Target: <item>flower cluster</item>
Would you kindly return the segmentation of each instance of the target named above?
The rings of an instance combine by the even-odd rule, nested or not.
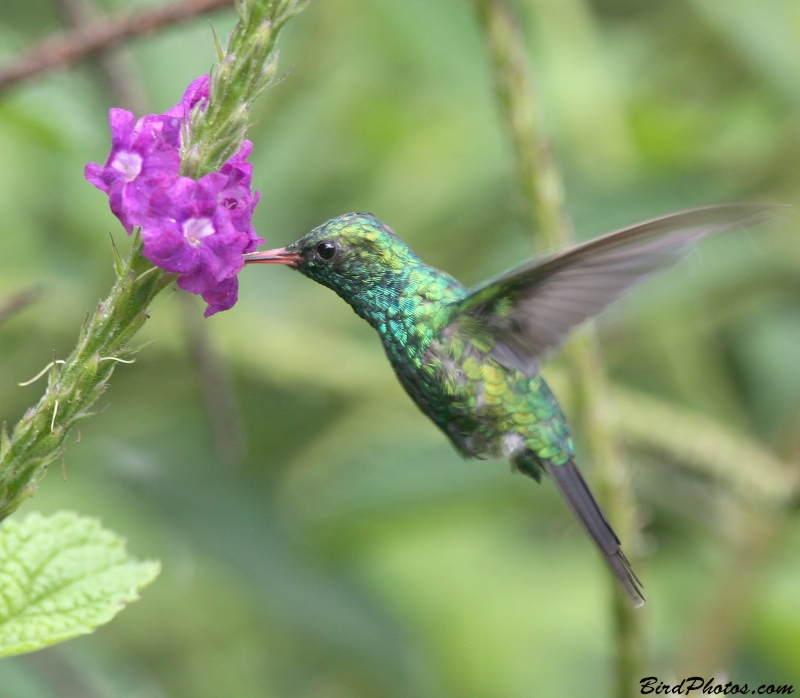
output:
[[[216,172],[209,173],[197,180],[180,176],[182,133],[194,108],[205,109],[209,99],[208,76],[201,76],[189,86],[180,102],[163,114],[152,114],[136,120],[131,112],[121,109],[110,109],[111,151],[105,164],[89,163],[84,171],[86,179],[109,196],[111,209],[130,235],[136,225],[140,228],[144,245],[143,254],[155,265],[169,272],[179,274],[178,285],[185,290],[202,296],[207,303],[206,317],[233,306],[238,296],[238,273],[243,265],[243,254],[253,251],[262,240],[256,234],[251,222],[253,213],[260,194],[251,190],[252,166],[247,160],[253,144],[246,140],[235,155]]]

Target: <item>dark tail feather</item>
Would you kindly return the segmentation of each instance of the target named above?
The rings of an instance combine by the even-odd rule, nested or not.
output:
[[[569,461],[563,465],[555,465],[545,459],[539,459],[541,464],[554,481],[573,513],[593,539],[636,607],[643,605],[645,601],[641,591],[642,585],[620,547],[620,542],[593,496],[579,471],[573,462]]]

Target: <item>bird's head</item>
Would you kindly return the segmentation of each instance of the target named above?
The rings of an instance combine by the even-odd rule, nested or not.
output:
[[[376,286],[391,287],[393,279],[398,279],[409,266],[421,263],[418,257],[385,225],[371,214],[351,213],[330,220],[316,228],[294,243],[279,249],[256,252],[245,255],[245,263],[285,264],[299,271],[306,276],[334,290],[346,299]]]

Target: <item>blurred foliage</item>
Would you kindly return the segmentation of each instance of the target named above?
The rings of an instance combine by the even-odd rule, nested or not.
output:
[[[22,698],[66,697],[495,698],[605,695],[610,685],[607,584],[599,560],[551,488],[511,476],[505,463],[463,462],[397,386],[373,332],[332,293],[285,269],[245,269],[238,306],[195,327],[185,302],[169,292],[154,304],[137,364],[118,368],[106,397],[110,408],[84,425],[81,443],[67,448],[67,481],[53,473],[20,512],[76,509],[127,535],[134,556],[161,559],[164,572],[140,601],[94,635],[0,664],[0,694]],[[252,130],[256,186],[263,192],[255,223],[270,245],[284,245],[329,217],[351,210],[369,210],[393,227],[425,259],[472,284],[529,256],[510,153],[494,104],[484,45],[469,4],[458,0],[328,0],[312,4],[285,29],[281,63],[290,73],[257,104]],[[518,0],[554,148],[567,184],[567,204],[582,239],[683,206],[760,198],[797,204],[800,180],[800,5],[794,0]],[[708,241],[686,263],[638,289],[601,318],[601,340],[611,376],[625,391],[676,404],[705,438],[685,459],[702,461],[729,432],[761,454],[748,477],[757,479],[763,463],[800,461],[800,245],[797,222],[788,222]],[[795,518],[675,466],[682,452],[647,446],[640,426],[629,434],[650,551],[643,576],[654,672],[663,678],[721,671],[742,682],[800,684],[800,526]],[[104,158],[108,145],[107,109],[114,101],[97,65],[87,64],[17,89],[0,103],[0,302],[39,284],[44,296],[0,326],[0,418],[14,423],[42,389],[16,385],[73,346],[80,324],[114,279],[108,232],[123,246],[129,244],[102,196],[82,180],[83,163]],[[188,82],[211,66],[214,46],[205,20],[129,43],[142,93],[155,111],[173,105]],[[59,6],[50,0],[0,0],[0,55],[4,60],[61,25]],[[226,455],[223,429],[244,433],[246,448]],[[559,395],[571,392],[556,359],[551,369]],[[212,18],[221,37],[232,28],[232,12]],[[107,12],[146,3],[108,0]],[[208,388],[230,384],[232,400]]]

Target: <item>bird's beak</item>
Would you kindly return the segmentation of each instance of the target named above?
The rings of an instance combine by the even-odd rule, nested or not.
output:
[[[245,264],[257,263],[258,264],[283,264],[291,266],[295,266],[295,264],[303,259],[302,255],[297,253],[289,252],[284,247],[271,250],[253,252],[244,255]]]

